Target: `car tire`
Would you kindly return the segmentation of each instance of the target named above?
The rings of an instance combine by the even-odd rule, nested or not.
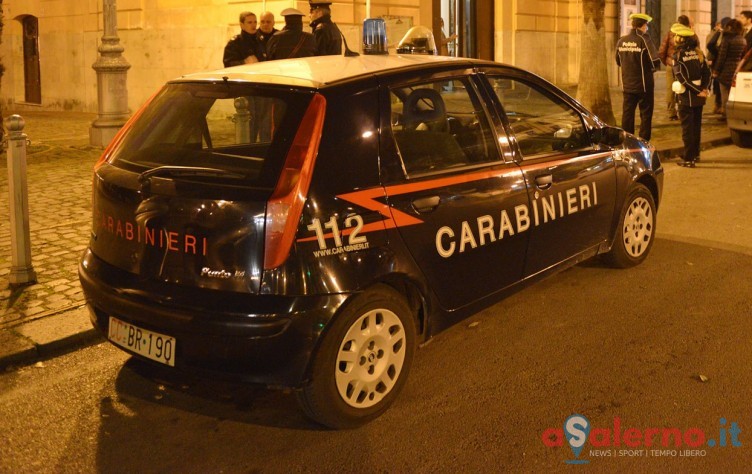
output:
[[[609,265],[619,268],[626,268],[640,264],[648,255],[655,239],[656,221],[656,208],[653,196],[646,186],[637,183],[629,193],[622,209],[615,235],[614,242],[610,251],[604,255],[604,259]]]
[[[743,148],[752,148],[752,133],[736,130],[730,129],[730,132],[732,143],[737,146]]]
[[[313,359],[310,382],[296,393],[299,404],[306,415],[313,420],[330,428],[343,429],[360,426],[378,417],[389,408],[403,387],[409,372],[416,345],[415,319],[401,294],[386,285],[378,285],[355,297],[335,318],[326,333]]]

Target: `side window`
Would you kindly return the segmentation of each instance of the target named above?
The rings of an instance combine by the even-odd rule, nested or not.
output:
[[[469,166],[496,161],[500,159],[488,121],[469,78],[463,78],[390,88],[391,108],[391,126],[407,175],[431,173],[457,167]]]
[[[514,133],[521,152],[524,158],[570,150],[580,149],[592,146],[580,114],[564,101],[552,94],[544,92],[542,88],[513,79],[489,76],[489,80],[501,103],[505,114]]]

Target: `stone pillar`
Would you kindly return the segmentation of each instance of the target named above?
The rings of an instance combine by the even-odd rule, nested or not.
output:
[[[116,0],[103,0],[103,10],[104,32],[101,44],[98,49],[100,56],[92,66],[97,74],[98,104],[98,117],[92,124],[90,130],[90,144],[97,146],[106,147],[127,120],[129,115],[126,81],[127,71],[131,66],[122,55],[124,49],[117,35],[117,13]]]
[[[239,97],[234,100],[234,105],[236,109],[236,113],[234,117],[236,137],[234,142],[237,144],[247,144],[251,143],[250,128],[250,124],[251,116],[249,108],[249,100],[245,97]]]
[[[32,266],[31,253],[26,164],[26,149],[27,135],[22,132],[25,124],[23,117],[16,115],[12,115],[6,119],[5,123],[9,133],[8,138],[7,161],[9,189],[10,222],[11,244],[11,270],[9,276],[9,283],[15,285],[36,282],[36,274]]]

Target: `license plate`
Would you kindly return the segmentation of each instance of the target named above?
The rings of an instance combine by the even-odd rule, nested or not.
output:
[[[135,353],[150,359],[170,366],[174,366],[174,359],[176,343],[175,338],[152,331],[150,331],[120,320],[114,317],[109,317],[109,324],[108,339],[114,343]]]

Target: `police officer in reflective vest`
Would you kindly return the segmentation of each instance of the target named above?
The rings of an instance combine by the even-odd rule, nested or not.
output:
[[[303,31],[302,17],[305,15],[298,10],[293,8],[287,8],[280,13],[285,19],[285,27],[280,31],[274,34],[267,44],[267,55],[270,60],[316,56],[316,46],[313,34]]]
[[[647,33],[648,23],[653,19],[645,14],[638,13],[630,15],[632,29],[629,34],[620,38],[616,46],[616,64],[621,67],[623,94],[622,128],[631,134],[635,132],[635,111],[638,105],[640,110],[640,127],[639,136],[646,140],[651,138],[652,119],[654,104],[654,82],[653,73],[660,64],[660,60],[657,49]]]
[[[321,2],[309,0],[310,8],[311,27],[316,43],[316,56],[331,55],[338,55],[342,54],[342,35],[337,25],[332,21],[330,8],[331,2]]]
[[[694,168],[700,156],[700,143],[702,116],[702,111],[711,86],[711,73],[698,42],[697,37],[692,29],[677,22],[671,28],[676,46],[674,55],[673,68],[675,79],[673,89],[677,96],[678,112],[682,127],[682,137],[684,144],[683,159],[678,164],[685,167]]]

